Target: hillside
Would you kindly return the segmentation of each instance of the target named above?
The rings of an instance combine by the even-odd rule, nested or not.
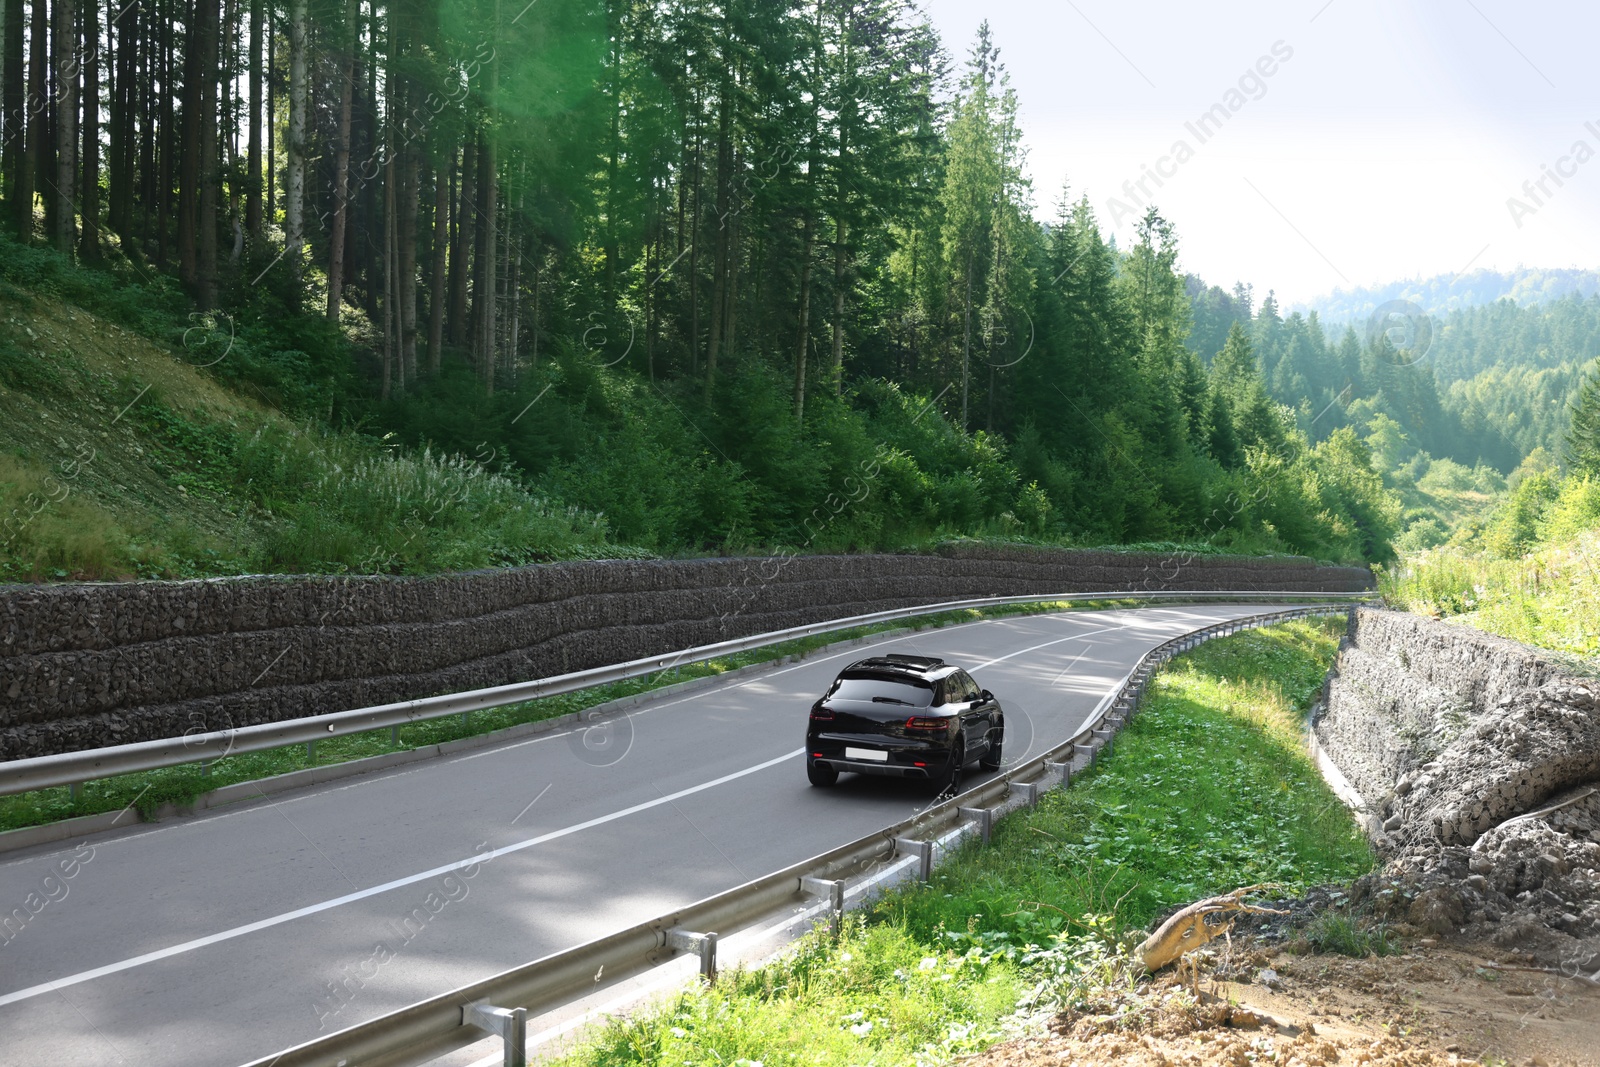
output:
[[[1337,289],[1306,304],[1293,306],[1290,310],[1308,314],[1314,310],[1325,325],[1338,330],[1348,323],[1362,329],[1375,309],[1391,301],[1406,301],[1416,304],[1426,314],[1441,317],[1458,310],[1491,305],[1506,298],[1521,308],[1549,303],[1569,296],[1590,297],[1600,293],[1600,270],[1567,268],[1521,268],[1507,272],[1480,269],[1457,275],[1440,275],[1424,279],[1405,279],[1374,286]]]
[[[303,425],[231,388],[182,356],[198,353],[208,362],[222,354],[225,339],[208,333],[211,345],[171,349],[62,301],[9,286],[0,295],[0,554],[0,580],[183,577],[262,571],[425,571],[597,554],[629,554],[608,542],[598,517],[548,505],[515,483],[464,460],[422,455],[399,456],[380,442]]]

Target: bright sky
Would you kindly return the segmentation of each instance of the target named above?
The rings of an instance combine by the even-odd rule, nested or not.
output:
[[[1063,179],[1092,202],[1102,224],[1127,248],[1134,218],[1151,199],[1177,227],[1182,267],[1226,288],[1238,280],[1277,290],[1281,304],[1308,301],[1331,290],[1482,268],[1600,266],[1600,80],[1593,52],[1600,37],[1600,4],[1585,0],[1535,4],[1505,0],[1232,0],[1226,4],[1171,0],[920,0],[958,64],[963,64],[980,20],[987,18],[1020,99],[1038,216],[1053,217]],[[1233,109],[1201,139],[1187,127],[1218,103]],[[1133,190],[1147,167],[1169,175]],[[1559,187],[1543,168],[1564,171]],[[1512,196],[1526,207],[1513,217]]]

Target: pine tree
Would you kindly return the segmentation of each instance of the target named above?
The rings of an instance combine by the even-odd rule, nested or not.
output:
[[[1597,360],[1572,404],[1570,425],[1565,438],[1567,462],[1571,470],[1600,475],[1600,360]]]

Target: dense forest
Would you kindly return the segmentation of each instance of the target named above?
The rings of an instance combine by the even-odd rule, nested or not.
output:
[[[1250,329],[1263,378],[1273,399],[1298,409],[1302,423],[1316,438],[1348,424],[1370,435],[1376,416],[1394,421],[1407,438],[1402,453],[1384,458],[1389,465],[1423,452],[1470,466],[1485,465],[1507,475],[1538,447],[1559,453],[1580,381],[1600,355],[1600,296],[1567,296],[1524,308],[1509,298],[1440,315],[1413,313],[1420,320],[1414,324],[1397,315],[1388,331],[1365,323],[1327,330],[1315,311],[1281,317],[1270,293],[1253,319],[1248,312],[1249,292],[1241,287],[1229,294],[1189,278],[1194,317],[1191,341],[1199,352],[1214,351],[1235,321]]]
[[[1391,301],[1405,301],[1416,305],[1425,313],[1441,318],[1453,312],[1484,307],[1505,299],[1525,308],[1574,296],[1582,298],[1600,295],[1600,271],[1586,269],[1521,267],[1506,272],[1479,268],[1455,274],[1390,282],[1382,285],[1338,290],[1298,308],[1303,314],[1316,309],[1323,321],[1341,329],[1346,324],[1364,325],[1375,309]]]
[[[1429,361],[1412,360],[1385,335],[1327,338],[1317,321],[1185,275],[1175,226],[1152,207],[1126,250],[1103,235],[1087,200],[1062,186],[1041,223],[1007,73],[986,25],[959,63],[905,0],[537,0],[533,3],[339,0],[2,0],[0,100],[8,281],[35,290],[68,270],[98,272],[102,309],[175,346],[214,345],[206,372],[298,421],[420,455],[461,455],[543,499],[602,515],[611,539],[655,551],[895,548],[934,536],[983,535],[1090,544],[1181,540],[1241,551],[1292,551],[1345,560],[1388,558],[1402,515],[1380,475],[1405,456],[1372,455],[1392,417],[1415,449],[1509,470],[1534,437],[1500,425],[1497,393],[1441,397],[1435,367],[1478,359],[1471,338],[1508,329],[1491,309],[1450,320]],[[356,556],[327,539],[252,566],[350,569]],[[1572,301],[1572,351],[1593,352],[1594,302]],[[219,445],[229,477],[245,480],[241,448]],[[1546,369],[1554,397],[1574,365],[1560,360]]]

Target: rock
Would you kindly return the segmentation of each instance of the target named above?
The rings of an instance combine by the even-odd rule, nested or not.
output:
[[[1465,908],[1459,896],[1446,886],[1435,886],[1425,890],[1413,901],[1408,914],[1409,921],[1416,927],[1429,933],[1438,934],[1448,933],[1459,926],[1465,916]]]
[[[1286,987],[1281,975],[1274,968],[1265,968],[1256,975],[1256,981],[1264,987],[1275,992],[1281,991]]]

